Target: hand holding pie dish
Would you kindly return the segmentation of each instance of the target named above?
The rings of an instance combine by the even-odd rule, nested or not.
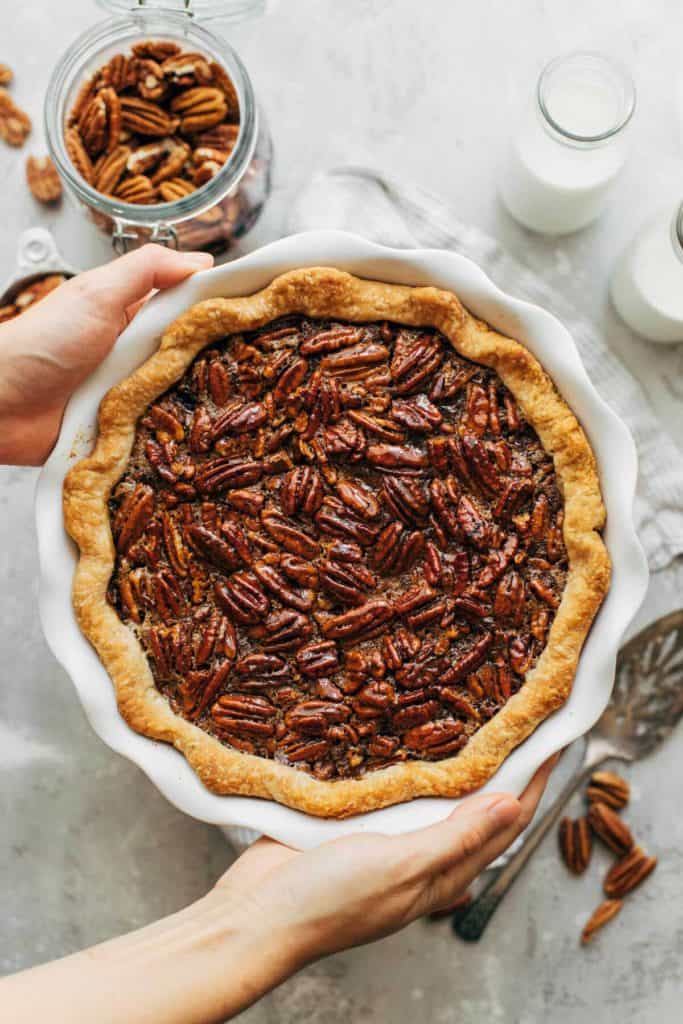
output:
[[[266,797],[317,816],[342,817],[423,796],[460,796],[485,783],[515,747],[568,698],[586,634],[609,585],[609,559],[601,537],[604,511],[593,454],[581,426],[528,349],[472,316],[451,291],[367,281],[321,266],[284,273],[256,295],[201,301],[167,328],[157,353],[105,396],[94,453],[67,474],[64,502],[67,528],[81,550],[73,594],[77,618],[114,681],[120,712],[135,730],[176,745],[208,788],[216,793]]]

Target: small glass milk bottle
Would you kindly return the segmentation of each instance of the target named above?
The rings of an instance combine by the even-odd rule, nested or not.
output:
[[[561,235],[578,230],[596,219],[604,208],[609,191],[624,163],[627,153],[627,127],[635,110],[635,88],[627,70],[601,54],[582,52],[558,57],[544,68],[538,81],[535,98],[511,141],[500,185],[500,196],[511,215],[525,227],[544,234]]]
[[[661,212],[643,226],[626,248],[617,263],[610,282],[610,292],[613,304],[621,317],[635,332],[652,341],[663,343],[683,342],[683,201],[676,210],[672,219],[670,210]]]

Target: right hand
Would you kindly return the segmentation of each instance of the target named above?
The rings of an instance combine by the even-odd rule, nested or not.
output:
[[[302,853],[262,837],[232,865],[207,899],[228,905],[230,912],[245,922],[265,922],[271,935],[278,932],[297,953],[299,965],[336,951],[372,941],[398,930],[420,916],[452,907],[486,866],[500,855],[530,822],[557,758],[553,758],[540,768],[519,800],[505,794],[481,794],[466,799],[445,821],[397,838],[374,834],[353,835]]]
[[[519,800],[507,795],[477,795],[466,800],[443,822],[402,836],[354,835],[301,854],[266,838],[258,841],[240,857],[209,894],[182,911],[142,929],[89,950],[0,981],[0,997],[7,1018],[18,1024],[47,1019],[62,1024],[97,1021],[103,1024],[143,1024],[162,1020],[168,1024],[217,1024],[238,1013],[309,962],[327,954],[388,935],[422,915],[451,906],[486,865],[500,854],[530,821],[555,759],[541,768]]]

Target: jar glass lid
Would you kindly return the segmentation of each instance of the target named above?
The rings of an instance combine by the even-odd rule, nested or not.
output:
[[[98,4],[109,11],[121,14],[138,11],[184,13],[197,19],[206,19],[241,20],[265,13],[268,0],[97,0]]]

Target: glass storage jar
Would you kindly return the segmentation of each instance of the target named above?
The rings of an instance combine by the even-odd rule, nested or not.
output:
[[[267,125],[257,103],[249,76],[239,57],[226,41],[197,23],[196,17],[241,17],[264,10],[264,0],[100,0],[109,10],[128,10],[126,16],[106,19],[81,35],[65,53],[54,70],[46,94],[44,117],[49,151],[70,196],[100,230],[111,236],[113,247],[118,254],[150,240],[184,250],[204,249],[218,254],[226,250],[255,223],[271,190],[272,145]],[[97,191],[76,170],[65,148],[64,129],[80,85],[117,53],[128,52],[132,45],[149,39],[169,41],[180,45],[186,51],[200,52],[225,68],[236,90],[240,111],[239,133],[229,159],[207,184],[186,196],[170,202],[137,205]]]

